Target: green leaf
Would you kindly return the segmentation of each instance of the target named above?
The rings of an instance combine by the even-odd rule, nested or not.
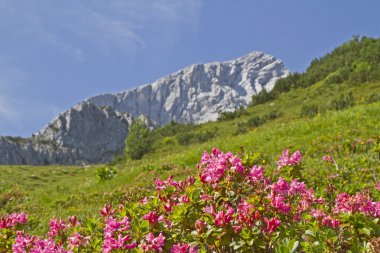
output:
[[[291,248],[290,253],[294,253],[298,247],[299,245],[299,241],[294,241],[294,242],[292,241],[294,240],[290,241],[294,243],[291,244],[293,245],[288,245],[292,247]]]
[[[363,229],[359,229],[359,233],[362,234],[369,236],[371,235],[371,231],[367,228],[361,228]]]

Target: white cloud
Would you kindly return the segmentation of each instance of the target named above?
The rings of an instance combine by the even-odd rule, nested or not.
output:
[[[43,0],[28,2],[19,0],[7,1],[0,1],[0,30],[6,30],[27,39],[32,43],[34,39],[52,46],[78,61],[83,61],[86,56],[86,52],[93,49],[103,53],[125,54],[132,57],[140,50],[161,40],[163,45],[167,44],[169,46],[177,41],[182,32],[187,32],[197,26],[201,5],[200,0],[143,0],[139,1],[133,0],[111,0],[83,1],[70,0],[64,1],[51,1]]]
[[[41,126],[41,122],[47,121],[61,110],[54,106],[50,102],[42,101],[46,96],[32,97],[46,92],[47,82],[54,82],[57,78],[50,72],[56,72],[63,76],[70,73],[64,71],[67,64],[66,58],[79,62],[84,62],[88,59],[94,60],[110,56],[123,61],[123,64],[132,64],[142,51],[146,50],[145,54],[155,53],[156,57],[171,51],[174,45],[179,42],[181,36],[195,31],[199,21],[201,5],[201,0],[99,0],[87,1],[69,0],[61,1],[39,0],[34,1],[20,0],[0,0],[0,33],[4,42],[0,44],[0,135],[9,132],[11,128],[15,128],[14,132],[30,132],[30,129],[16,130],[24,124]],[[28,93],[31,87],[35,88],[32,92]],[[56,66],[45,65],[55,63]]]

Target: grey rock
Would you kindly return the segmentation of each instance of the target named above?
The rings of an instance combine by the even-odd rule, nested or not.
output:
[[[36,134],[27,139],[17,140],[7,137],[0,137],[0,164],[32,164],[36,165],[47,164],[72,164],[95,163],[103,163],[108,162],[112,159],[114,155],[119,153],[123,150],[124,142],[128,132],[128,127],[132,119],[129,114],[117,112],[109,107],[98,107],[90,103],[79,103],[78,105],[61,114]]]
[[[57,116],[46,126],[30,138],[22,139],[7,137],[0,137],[0,164],[68,164],[103,163],[111,161],[115,154],[121,153],[124,148],[124,141],[128,133],[128,127],[132,122],[134,118],[142,121],[151,129],[155,126],[161,126],[173,121],[181,123],[193,123],[197,124],[216,120],[221,111],[232,111],[241,106],[246,106],[250,103],[252,96],[264,89],[268,91],[272,89],[277,79],[286,76],[289,72],[284,66],[282,62],[270,55],[259,52],[253,52],[247,55],[231,61],[192,65],[149,84],[117,94],[105,94],[89,98]]]
[[[205,64],[196,64],[164,77],[152,83],[130,90],[116,94],[106,94],[88,98],[87,102],[100,106],[109,106],[120,112],[129,112],[134,118],[144,114],[157,125],[164,125],[173,120],[180,123],[200,123],[216,120],[221,111],[232,111],[241,106],[246,106],[250,103],[252,96],[264,89],[268,91],[273,88],[277,79],[286,76],[289,72],[281,61],[270,55],[259,52],[253,52],[247,55],[231,61]]]

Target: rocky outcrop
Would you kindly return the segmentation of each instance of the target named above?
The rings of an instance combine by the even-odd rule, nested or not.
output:
[[[45,127],[30,138],[26,139],[20,139],[1,137],[0,142],[0,164],[66,164],[101,163],[110,161],[114,155],[122,151],[128,131],[128,127],[132,120],[129,114],[116,112],[111,107],[98,107],[90,103],[81,103],[61,114]]]
[[[271,90],[277,79],[287,75],[288,71],[280,60],[261,52],[254,52],[231,61],[205,64],[196,64],[164,77],[150,84],[116,94],[108,94],[91,97],[58,116],[36,134],[29,138],[23,139],[8,137],[0,137],[0,164],[63,164],[102,163],[110,161],[114,155],[123,151],[124,141],[128,133],[128,127],[131,123],[133,118],[138,118],[150,127],[164,125],[173,120],[182,123],[200,123],[216,120],[221,111],[232,111],[241,106],[246,106],[250,103],[252,96],[264,89]]]
[[[259,52],[253,52],[247,55],[231,61],[205,64],[196,64],[164,77],[152,83],[130,90],[116,94],[108,94],[96,96],[85,100],[98,106],[109,106],[120,112],[128,112],[134,117],[145,115],[158,125],[168,124],[171,120],[182,123],[200,123],[216,120],[221,111],[233,111],[237,107],[246,106],[250,103],[252,96],[264,89],[268,91],[272,89],[277,79],[287,75],[288,71],[281,61],[270,55]]]

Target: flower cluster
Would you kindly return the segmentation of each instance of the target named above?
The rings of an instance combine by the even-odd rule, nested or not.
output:
[[[110,216],[105,219],[105,227],[103,233],[104,237],[104,241],[102,251],[106,253],[110,252],[116,249],[132,249],[136,247],[138,243],[132,242],[134,243],[128,243],[131,238],[129,234],[125,234],[130,230],[130,219],[126,216],[120,221]]]
[[[18,225],[19,224],[23,224],[27,223],[27,218],[26,214],[22,212],[20,213],[15,212],[15,213],[9,215],[0,219],[0,229],[14,227]]]
[[[152,251],[157,252],[161,252],[163,251],[163,247],[165,243],[165,238],[161,233],[156,237],[155,238],[153,233],[148,233],[150,234],[146,235],[145,240],[143,240],[139,246],[144,252],[150,252]]]
[[[340,193],[335,200],[335,204],[334,211],[336,213],[342,212],[340,213],[355,213],[359,212],[369,216],[372,216],[378,218],[380,217],[380,202],[376,202],[372,200],[369,196],[362,193],[358,193],[354,195],[350,195],[346,193]]]
[[[301,163],[302,159],[302,153],[301,155],[300,151],[295,151],[290,157],[289,150],[287,149],[285,149],[279,158],[278,163],[277,161],[278,168],[289,166],[299,165]]]
[[[171,249],[171,253],[196,253],[198,252],[195,247],[191,247],[190,245],[185,243],[186,244],[182,244],[178,243],[180,244],[175,244]]]
[[[274,169],[278,174],[270,175],[264,167],[244,164],[240,157],[229,152],[224,153],[215,147],[210,154],[205,151],[198,166],[199,179],[190,176],[185,180],[175,181],[171,175],[166,180],[156,179],[154,183],[155,192],[147,196],[138,195],[133,201],[124,201],[115,209],[107,203],[99,210],[100,218],[92,217],[79,221],[76,216],[70,216],[67,220],[56,218],[51,219],[49,232],[43,237],[34,236],[18,229],[28,221],[25,213],[14,213],[0,219],[0,247],[4,237],[11,238],[11,250],[18,253],[31,252],[35,253],[50,252],[54,253],[91,252],[120,252],[129,251],[185,253],[210,252],[251,252],[265,248],[269,252],[275,252],[276,248],[280,248],[287,252],[309,249],[314,252],[330,252],[337,248],[346,249],[355,249],[355,252],[365,252],[364,248],[371,239],[379,236],[380,202],[373,201],[374,194],[367,190],[352,195],[328,190],[326,199],[319,196],[303,182],[301,172],[302,154],[296,150],[291,156],[289,150],[283,151]],[[324,158],[328,163],[331,159]]]

